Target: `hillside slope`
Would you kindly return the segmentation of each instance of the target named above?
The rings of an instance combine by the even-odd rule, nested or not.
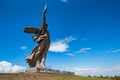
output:
[[[111,79],[107,79],[95,78],[86,77],[71,75],[65,74],[55,73],[1,73],[0,76],[0,80],[109,80]]]

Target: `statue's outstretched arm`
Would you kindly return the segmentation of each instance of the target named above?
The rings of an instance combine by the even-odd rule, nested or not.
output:
[[[33,34],[31,33],[37,34],[38,34],[38,33],[40,29],[39,28],[35,28],[28,26],[29,27],[25,27],[24,30],[25,33],[30,33]]]

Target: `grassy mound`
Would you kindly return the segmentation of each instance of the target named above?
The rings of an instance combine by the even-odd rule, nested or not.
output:
[[[42,73],[1,73],[0,76],[0,80],[112,80],[110,79],[96,78],[92,77],[88,77],[78,76],[65,74],[55,73],[48,73],[44,72]]]

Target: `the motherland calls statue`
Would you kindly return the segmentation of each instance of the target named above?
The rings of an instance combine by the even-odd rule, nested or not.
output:
[[[33,39],[33,41],[37,42],[37,46],[33,49],[31,53],[26,59],[27,63],[29,64],[30,68],[37,68],[41,69],[42,68],[46,68],[45,63],[46,58],[48,49],[49,49],[50,44],[50,40],[49,33],[47,29],[46,18],[45,14],[47,10],[47,6],[45,5],[42,15],[42,24],[41,28],[37,28],[27,27],[24,28],[24,32],[28,33],[32,33],[36,34],[32,37]]]

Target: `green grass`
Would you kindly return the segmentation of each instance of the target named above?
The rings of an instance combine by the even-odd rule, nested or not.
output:
[[[110,79],[97,78],[87,78],[89,77],[84,78],[80,78],[72,77],[73,78],[69,77],[70,78],[66,77],[68,78],[64,77],[57,77],[59,78],[47,79],[50,80],[112,80]]]

